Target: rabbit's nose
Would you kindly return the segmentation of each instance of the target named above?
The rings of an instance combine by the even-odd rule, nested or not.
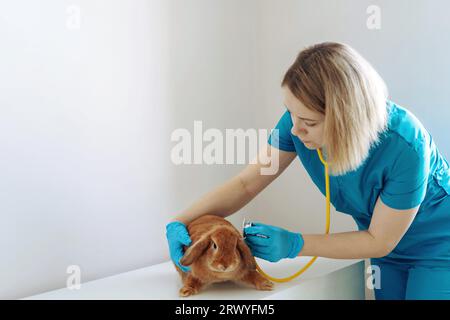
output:
[[[218,269],[222,271],[225,271],[227,268],[228,267],[223,264],[218,264]]]

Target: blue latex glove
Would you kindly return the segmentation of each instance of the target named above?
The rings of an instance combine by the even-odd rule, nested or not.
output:
[[[255,222],[257,223],[252,223],[252,226],[244,228],[245,241],[249,247],[254,256],[267,260],[271,262],[276,262],[284,258],[296,258],[303,247],[304,241],[300,233],[294,233],[279,227],[264,224]]]
[[[189,246],[192,242],[189,235],[186,225],[179,221],[175,221],[166,225],[166,236],[168,241],[171,259],[183,272],[187,272],[191,270],[191,268],[187,266],[183,266],[180,261],[184,254],[183,249],[183,245]]]

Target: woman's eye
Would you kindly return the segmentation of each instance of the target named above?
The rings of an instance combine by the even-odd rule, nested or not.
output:
[[[317,124],[305,124],[309,127],[313,127]]]

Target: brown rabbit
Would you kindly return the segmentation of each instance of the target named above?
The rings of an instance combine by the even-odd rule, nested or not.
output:
[[[181,276],[183,285],[179,292],[180,296],[186,297],[197,293],[203,288],[210,284],[217,282],[230,281],[249,285],[259,290],[273,290],[273,283],[258,273],[256,269],[256,261],[238,230],[229,222],[221,217],[213,215],[204,215],[188,224],[187,227],[192,243],[189,247],[185,247],[185,253],[180,262],[183,265],[192,267],[190,271],[185,273],[179,267],[174,265]]]

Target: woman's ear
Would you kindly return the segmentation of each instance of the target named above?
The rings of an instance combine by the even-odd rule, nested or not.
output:
[[[254,258],[250,250],[242,238],[239,238],[237,242],[237,248],[240,253],[244,263],[247,268],[251,270],[256,270],[256,263]]]
[[[198,241],[189,247],[180,261],[181,265],[187,266],[191,265],[194,261],[198,259],[208,247],[210,243],[210,238],[208,237],[204,237],[204,238]]]

